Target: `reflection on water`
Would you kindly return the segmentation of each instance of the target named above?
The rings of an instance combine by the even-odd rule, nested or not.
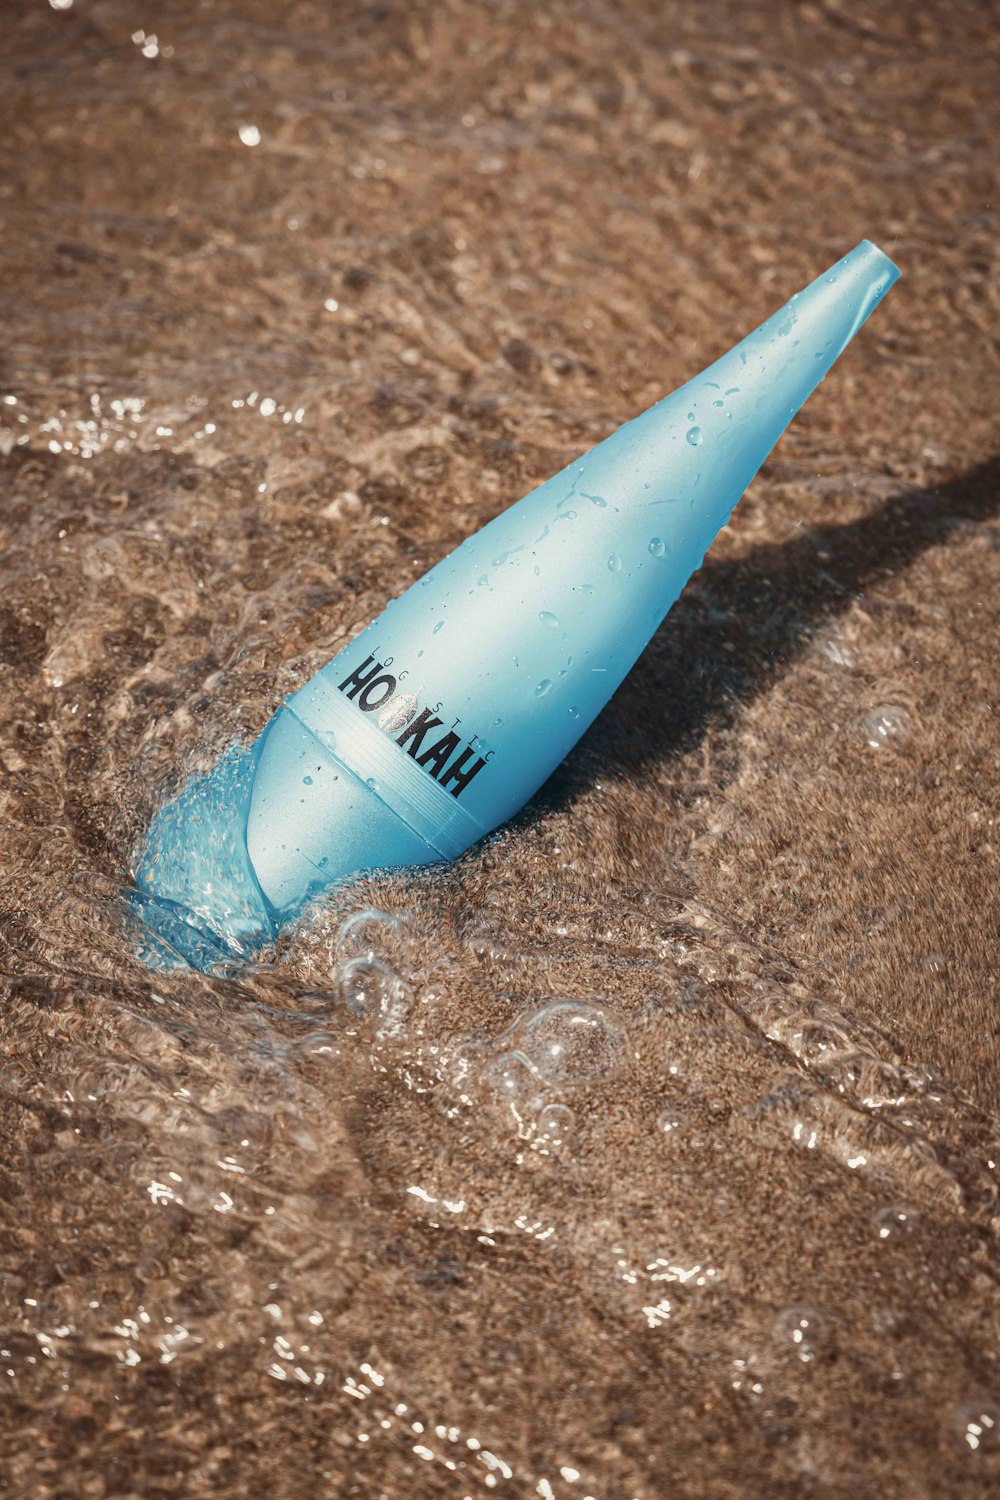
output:
[[[9,6],[3,66],[0,424],[0,834],[2,1187],[0,1366],[10,1417],[0,1438],[5,1485],[26,1496],[155,1494],[618,1497],[988,1495],[998,1485],[996,907],[996,258],[988,20],[982,10],[634,4],[521,7],[183,3],[145,10],[115,0]],[[884,242],[906,273],[884,315],[815,397],[627,685],[532,810],[454,867],[363,879],[318,905],[260,961],[151,973],[121,890],[149,818],[192,774],[259,732],[275,705],[438,557],[532,484],[696,369],[864,234]]]

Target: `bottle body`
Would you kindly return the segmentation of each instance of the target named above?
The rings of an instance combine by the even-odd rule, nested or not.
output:
[[[699,376],[620,429],[470,537],[412,586],[279,709],[254,747],[247,796],[233,816],[242,821],[247,878],[257,890],[243,927],[228,913],[225,941],[249,942],[261,907],[275,930],[320,888],[357,870],[451,859],[520,810],[575,744],[635,662],[785,427],[899,273],[866,241]],[[168,837],[154,822],[138,881],[147,889],[203,912],[211,902],[192,903],[193,864],[175,816]]]

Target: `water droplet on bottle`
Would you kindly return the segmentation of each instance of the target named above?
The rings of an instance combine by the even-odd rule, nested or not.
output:
[[[303,776],[303,784],[307,786],[313,785],[313,777],[309,775]]]
[[[693,426],[686,434],[687,441],[692,446],[700,446],[703,436],[702,431],[699,426]]]
[[[539,614],[539,620],[543,623],[549,626],[554,627],[558,625],[558,618],[554,613],[547,611],[541,611]]]
[[[885,704],[872,708],[862,721],[862,729],[865,740],[870,748],[901,747],[910,739],[912,726],[910,716],[906,709],[899,705]]]
[[[552,689],[552,682],[548,679],[543,679],[538,682],[535,691],[537,696],[541,697],[547,694]]]
[[[437,622],[433,629],[432,633],[437,634],[443,627],[445,623],[443,619]]]
[[[665,544],[660,537],[652,537],[648,546],[648,550],[650,554],[657,557],[661,557],[665,555],[666,549]]]
[[[580,585],[581,592],[589,596],[594,594],[596,592],[594,585],[587,583]]]
[[[608,568],[611,572],[616,573],[620,571],[622,566],[621,560],[616,554],[611,554],[608,559]]]
[[[395,695],[378,714],[377,721],[380,727],[388,733],[394,734],[406,727],[418,711],[418,701],[415,694],[402,693]]]
[[[579,718],[579,709],[573,705],[568,708],[568,713],[570,717],[575,718]]]

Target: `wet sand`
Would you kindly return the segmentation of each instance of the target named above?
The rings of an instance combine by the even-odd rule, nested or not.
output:
[[[1000,529],[996,11],[989,5],[796,4],[321,5],[19,1],[0,19],[0,1143],[0,1493],[27,1497],[320,1496],[637,1500],[914,1500],[990,1496],[1000,1487],[998,900]],[[274,707],[427,566],[511,500],[708,362],[863,236],[895,258],[904,277],[793,426],[629,680],[578,749],[516,823],[448,869],[368,877],[329,898],[256,969],[150,975],[137,958],[122,891],[148,818],[189,774],[262,727]],[[553,1068],[569,1005],[589,1007],[591,1047]]]

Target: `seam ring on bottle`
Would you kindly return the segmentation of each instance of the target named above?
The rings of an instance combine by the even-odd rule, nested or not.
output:
[[[330,692],[316,693],[316,683],[308,683],[285,704],[325,752],[340,761],[351,774],[380,798],[409,828],[447,860],[454,859],[487,834],[487,830],[384,732],[366,720],[360,710],[338,695]]]

